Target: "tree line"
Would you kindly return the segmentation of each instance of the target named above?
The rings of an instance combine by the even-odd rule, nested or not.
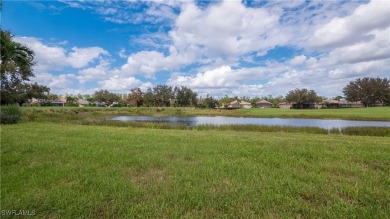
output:
[[[217,99],[209,95],[205,97],[198,97],[198,94],[189,88],[184,86],[178,86],[158,85],[143,92],[140,88],[134,88],[126,95],[113,93],[106,90],[100,90],[91,95],[65,95],[68,105],[77,105],[77,99],[85,99],[91,102],[105,103],[104,105],[128,106],[167,107],[171,106],[182,107],[194,107],[205,108],[228,107],[233,100],[250,102],[254,106],[259,100],[263,99],[269,101],[275,107],[279,102],[286,101],[295,103],[296,108],[304,108],[308,104],[320,102],[326,98],[318,96],[314,90],[300,89],[296,89],[289,91],[285,97],[281,96],[275,97],[270,96],[250,98],[251,97],[231,97],[225,96],[221,98]],[[1,105],[14,104],[16,103],[20,105],[29,101],[34,98],[49,102],[58,100],[61,96],[55,94],[51,94],[49,88],[45,86],[30,82],[30,78],[34,77],[33,68],[35,64],[34,57],[34,52],[28,47],[12,40],[13,36],[10,31],[1,30],[0,42],[1,44],[1,62],[0,66],[1,80],[0,95],[1,101]],[[386,78],[372,78],[364,77],[351,82],[342,89],[346,100],[351,101],[360,101],[365,106],[375,106],[377,102],[386,105],[390,105],[390,81]],[[338,96],[334,98],[340,100],[342,96]]]

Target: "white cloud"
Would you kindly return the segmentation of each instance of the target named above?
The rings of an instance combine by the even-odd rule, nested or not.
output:
[[[243,95],[254,96],[266,93],[263,89],[264,85],[254,83],[254,81],[268,80],[280,72],[281,72],[287,69],[283,66],[277,66],[263,67],[247,68],[233,69],[228,65],[223,66],[193,75],[182,75],[177,73],[172,75],[168,81],[168,85],[175,86],[186,86],[194,89],[202,95],[210,94],[218,96],[231,95],[241,96]]]
[[[290,60],[289,63],[294,66],[304,64],[307,58],[307,57],[303,55],[299,55],[301,56],[297,56]]]
[[[193,60],[192,57],[180,55],[171,47],[171,52],[169,56],[166,56],[162,53],[155,51],[142,51],[132,55],[128,57],[127,63],[121,66],[121,68],[116,70],[115,73],[120,73],[130,75],[141,74],[147,77],[152,78],[156,72],[164,70],[169,70],[174,69],[184,64],[189,64]]]
[[[374,39],[370,41],[358,43],[342,47],[339,47],[332,50],[327,57],[321,59],[320,61],[322,65],[331,66],[347,63],[356,63],[370,61],[385,59],[390,58],[390,52],[389,48],[390,42],[390,27],[383,30],[379,30],[371,32]]]
[[[69,66],[75,68],[80,68],[85,67],[92,62],[98,58],[103,55],[110,55],[107,51],[99,47],[75,48],[77,47],[72,48],[72,52],[68,52],[65,48],[58,46],[49,46],[44,44],[41,39],[39,39],[32,37],[15,37],[14,40],[22,44],[26,45],[34,51],[37,64],[35,68],[36,71],[41,72],[52,70],[59,70],[64,67]]]
[[[201,73],[199,73],[194,76],[177,76],[177,78],[171,79],[169,83],[172,84],[179,85],[183,85],[198,88],[205,88],[228,87],[235,87],[238,85],[236,80],[232,80],[233,72],[233,70],[228,66],[222,66],[222,67]]]
[[[124,48],[120,48],[122,49],[118,52],[119,57],[124,59],[128,57],[126,54],[126,50]]]
[[[133,77],[121,77],[117,75],[114,76],[106,80],[100,81],[99,84],[100,84],[102,89],[106,89],[108,90],[120,92],[129,92],[130,89],[137,87],[139,87],[144,90],[144,89],[148,87],[152,87],[152,85],[150,82],[144,83],[138,79],[137,79]]]
[[[359,42],[370,40],[374,37],[373,36],[370,31],[387,28],[390,24],[390,5],[387,1],[374,0],[366,4],[364,4],[355,9],[355,11],[351,15],[343,17],[336,17],[315,31],[313,36],[309,41],[309,46],[316,48],[326,48],[344,45],[350,45]]]
[[[71,74],[65,74],[55,75],[48,73],[38,73],[33,80],[33,81],[43,85],[47,86],[52,90],[56,91],[64,89],[71,87],[74,83],[75,75]]]
[[[72,52],[68,54],[68,56],[66,60],[73,68],[81,68],[86,66],[91,62],[102,55],[108,55],[107,51],[99,47],[95,47],[81,48],[74,47],[73,49],[72,47]]]
[[[35,60],[37,61],[37,65],[34,70],[43,71],[51,69],[56,70],[60,69],[66,65],[66,51],[64,48],[56,46],[48,46],[43,44],[40,39],[35,38],[31,37],[15,37],[14,40],[22,44],[24,44],[34,51],[35,55]]]
[[[286,43],[289,38],[287,34],[281,34],[281,30],[278,21],[279,17],[272,14],[261,8],[247,8],[241,2],[235,1],[225,1],[202,10],[192,3],[186,4],[183,8],[175,23],[175,28],[170,33],[175,45],[179,52],[190,51],[200,52],[200,56],[210,57],[211,56],[234,57],[242,55],[252,51],[265,52],[277,45],[282,45]]]
[[[79,79],[80,83],[84,83],[87,81],[91,81],[96,80],[103,79],[107,78],[110,74],[110,70],[109,68],[110,64],[108,61],[104,60],[100,60],[100,64],[94,67],[84,69],[79,71],[80,76],[76,77]]]
[[[183,5],[180,15],[177,18],[173,30],[169,32],[172,42],[172,44],[166,54],[155,51],[143,51],[133,54],[128,58],[128,62],[121,67],[118,72],[130,74],[143,74],[153,79],[155,73],[164,70],[175,70],[185,65],[193,63],[201,63],[211,65],[215,64],[220,65],[224,63],[232,66],[241,56],[251,52],[256,52],[263,55],[269,50],[278,45],[283,45],[289,41],[289,34],[283,33],[278,21],[279,17],[268,13],[265,9],[259,8],[247,8],[241,2],[235,1],[225,1],[202,10],[191,2]],[[157,44],[155,41],[150,42]]]

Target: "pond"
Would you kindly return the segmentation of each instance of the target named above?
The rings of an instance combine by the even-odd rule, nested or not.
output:
[[[167,123],[192,126],[209,124],[210,125],[230,125],[234,124],[239,125],[244,125],[248,124],[274,126],[285,126],[308,127],[318,127],[328,129],[334,128],[359,127],[367,126],[372,127],[390,127],[390,122],[382,121],[363,121],[341,120],[310,119],[286,118],[253,118],[235,117],[213,116],[215,117],[205,116],[182,117],[176,116],[163,117],[141,116],[119,116],[112,118],[112,120],[144,122]]]

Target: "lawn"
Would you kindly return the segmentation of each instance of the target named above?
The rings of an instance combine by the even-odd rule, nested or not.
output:
[[[301,217],[306,218],[389,218],[390,182],[390,142],[388,137],[371,137],[309,134],[305,133],[266,133],[225,131],[167,130],[122,127],[90,126],[68,124],[28,122],[15,125],[1,126],[1,210],[34,210],[38,218],[132,218],[136,217],[173,218],[177,217],[192,218],[238,217],[271,218]]]

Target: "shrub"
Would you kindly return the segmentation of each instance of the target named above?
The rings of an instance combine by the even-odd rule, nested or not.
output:
[[[20,120],[22,116],[22,112],[18,106],[3,106],[1,107],[0,116],[1,124],[15,124]]]

